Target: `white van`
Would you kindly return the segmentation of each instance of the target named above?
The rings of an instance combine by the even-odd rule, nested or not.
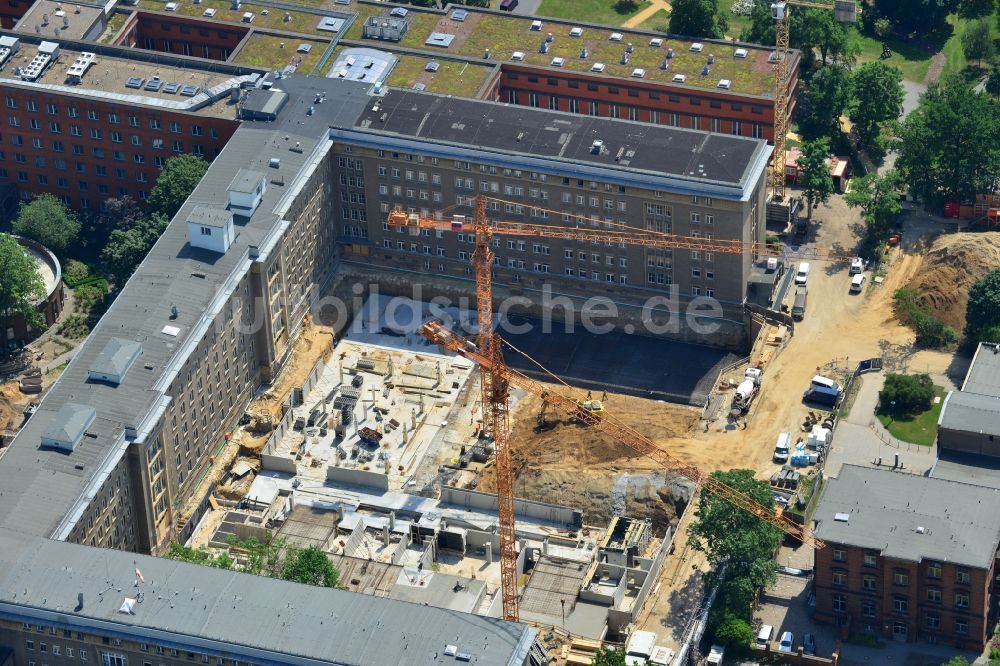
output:
[[[860,273],[853,276],[851,283],[850,290],[851,293],[857,293],[861,292],[864,286],[866,280],[866,276]]]
[[[807,281],[810,269],[810,264],[806,262],[799,263],[797,272],[795,278],[795,283],[798,285],[805,285]]]
[[[773,625],[764,624],[761,628],[757,635],[755,645],[761,649],[766,649],[773,636],[774,630]]]
[[[777,463],[783,463],[787,462],[790,454],[791,434],[787,432],[781,432],[777,439],[773,454],[773,461]]]
[[[816,388],[830,390],[839,392],[841,387],[833,380],[820,375],[815,375],[811,381],[811,387]]]

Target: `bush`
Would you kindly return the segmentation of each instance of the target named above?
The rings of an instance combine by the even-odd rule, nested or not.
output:
[[[753,630],[749,623],[739,617],[727,616],[714,632],[715,640],[723,645],[734,656],[748,653],[754,637]]]
[[[939,347],[955,343],[959,336],[955,330],[933,315],[917,290],[910,288],[900,288],[894,295],[897,316],[904,325],[908,325],[916,331],[916,345],[924,347]]]
[[[935,392],[935,388],[928,374],[910,375],[904,375],[891,373],[886,375],[884,388],[879,395],[882,412],[904,415],[913,414],[925,411],[930,408]]]
[[[57,332],[65,337],[72,339],[81,339],[86,337],[90,333],[87,317],[78,314],[68,315],[58,328]]]
[[[85,314],[90,312],[97,305],[103,302],[108,292],[107,281],[103,281],[92,284],[86,284],[79,287],[74,291],[74,296],[76,300],[76,308],[77,312]]]
[[[74,288],[90,276],[90,270],[88,265],[77,260],[69,260],[65,265],[63,269],[63,280],[67,286]]]

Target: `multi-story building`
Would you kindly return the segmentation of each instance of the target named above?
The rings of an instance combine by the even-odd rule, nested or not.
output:
[[[380,270],[414,272],[470,283],[473,235],[425,230],[420,238],[385,222],[390,210],[402,210],[430,216],[442,210],[471,216],[476,195],[488,196],[487,212],[491,218],[527,223],[607,229],[628,228],[744,242],[764,240],[766,166],[771,150],[764,141],[625,121],[591,117],[410,92],[390,91],[364,112],[353,127],[335,127],[331,130],[341,171],[337,191],[341,224],[338,233],[349,260],[378,265]],[[742,323],[741,310],[753,257],[749,254],[664,249],[539,238],[496,238],[495,280],[498,290],[507,287],[530,295],[548,284],[557,292],[586,298],[598,294],[627,301],[678,290],[682,305],[697,296],[713,297],[723,304],[726,316]]]
[[[138,52],[129,54],[124,49],[83,42],[49,42],[57,47],[37,75],[17,74],[39,58],[43,40],[30,37],[7,38],[14,46],[4,65],[8,76],[0,79],[0,111],[0,182],[15,184],[22,199],[44,191],[58,196],[64,203],[78,210],[96,209],[108,198],[128,195],[139,202],[145,200],[165,160],[175,154],[193,154],[211,160],[224,148],[238,125],[233,91],[262,77],[261,70],[215,63],[209,69],[202,60]]]
[[[828,545],[816,551],[815,582],[817,620],[838,624],[844,631],[865,632],[900,641],[922,640],[952,644],[958,649],[980,651],[991,636],[996,617],[996,564],[1000,542],[1000,515],[995,509],[1000,490],[900,472],[845,465],[837,478],[830,479],[814,515],[817,536]]]
[[[964,456],[974,464],[976,459],[1000,457],[1000,345],[985,342],[979,344],[960,391],[949,391],[944,401],[939,419],[938,440],[938,451],[943,457],[954,455]]]

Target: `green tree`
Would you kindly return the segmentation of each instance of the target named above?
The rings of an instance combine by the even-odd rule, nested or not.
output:
[[[968,302],[966,310],[966,335],[973,341],[984,339],[984,333],[991,337],[997,334],[995,329],[1000,326],[1000,269],[996,269],[974,283],[970,289]]]
[[[902,75],[899,69],[878,61],[872,61],[864,64],[855,70],[851,78],[852,100],[849,114],[862,144],[868,146],[879,133],[882,123],[897,119],[901,113],[904,94],[902,83]]]
[[[814,139],[825,137],[832,138],[841,134],[840,117],[844,112],[850,99],[850,74],[846,68],[837,66],[822,68],[813,75],[804,94],[800,95],[800,107],[798,111],[799,129],[805,139]]]
[[[802,152],[798,160],[798,166],[799,172],[798,183],[802,188],[807,204],[807,219],[811,219],[814,206],[828,201],[834,190],[833,180],[830,174],[830,166],[829,162],[830,152],[828,140],[824,138],[805,142],[801,148]]]
[[[819,51],[820,61],[825,65],[840,62],[852,63],[861,50],[849,25],[837,21],[832,11],[817,9],[802,9],[796,8],[793,13],[803,13],[801,25],[797,26],[798,32],[796,39],[797,47],[810,52],[814,49]]]
[[[208,162],[201,158],[193,155],[182,155],[169,158],[166,162],[158,177],[155,185],[150,192],[148,203],[151,210],[164,216],[169,220],[174,216],[197,185],[208,168]]]
[[[995,5],[995,0],[960,0],[958,11],[960,18],[971,19],[987,16],[993,12]]]
[[[942,666],[970,666],[970,662],[966,658],[962,656],[955,656],[950,659],[942,664]]]
[[[101,259],[114,277],[119,289],[125,283],[165,229],[169,219],[158,213],[154,213],[147,218],[142,218],[129,228],[113,230],[101,254]]]
[[[720,11],[718,0],[674,0],[672,4],[669,25],[670,32],[679,35],[685,35],[693,37],[722,38],[728,28],[728,19],[727,12]]]
[[[602,645],[595,654],[591,662],[591,666],[625,666],[626,663],[624,650],[617,650]]]
[[[45,326],[37,305],[46,295],[44,284],[35,261],[10,234],[0,234],[0,273],[3,277],[0,282],[0,330],[6,330],[8,322],[19,315],[35,329]]]
[[[327,587],[337,587],[339,579],[339,573],[325,553],[314,545],[303,549],[288,549],[281,574],[283,579],[311,585]]]
[[[995,45],[992,38],[990,21],[985,18],[974,21],[967,25],[961,39],[964,54],[967,60],[977,60],[977,67],[981,68],[983,60],[992,58],[995,53]]]
[[[915,32],[924,35],[947,28],[946,20],[948,15],[958,8],[959,0],[875,0],[875,10],[887,18],[903,33]]]
[[[877,242],[884,240],[892,223],[901,210],[896,187],[902,182],[898,172],[891,170],[882,175],[874,173],[853,180],[851,190],[844,199],[849,207],[860,209],[868,227],[869,238]]]
[[[80,223],[74,214],[57,198],[49,194],[40,194],[29,202],[21,204],[17,216],[11,225],[15,233],[35,240],[60,255],[75,242],[80,230]]]
[[[880,404],[883,411],[897,415],[908,415],[923,412],[930,408],[935,392],[935,388],[930,376],[926,374],[908,375],[890,373],[886,375],[883,389],[879,393]]]
[[[748,652],[754,639],[753,627],[744,619],[729,614],[714,631],[715,641],[726,647],[727,651],[734,656]]]
[[[732,505],[729,500],[712,492],[708,487],[702,487],[701,502],[696,519],[688,528],[689,542],[696,550],[704,552],[713,569],[709,582],[714,582],[724,564],[726,579],[745,579],[751,590],[761,587],[774,580],[773,553],[782,540],[782,532],[772,524]],[[723,472],[713,472],[712,477],[770,509],[774,507],[774,499],[768,484],[756,479],[753,470],[742,469]]]
[[[1000,94],[1000,65],[995,63],[991,68],[985,84],[985,89],[995,100]]]
[[[928,201],[970,198],[990,187],[1000,176],[1000,109],[985,95],[977,93],[959,76],[951,76],[931,85],[918,106],[901,124],[899,130],[899,155],[897,166],[911,191]]]
[[[197,549],[175,542],[171,542],[169,550],[165,556],[167,559],[171,559],[225,569],[231,569],[235,568],[235,562],[226,554],[215,556],[204,550]]]

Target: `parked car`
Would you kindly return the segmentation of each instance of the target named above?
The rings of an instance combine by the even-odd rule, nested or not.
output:
[[[810,656],[816,656],[816,644],[814,634],[806,633],[803,637],[803,654]]]
[[[785,631],[781,635],[778,648],[780,652],[791,653],[793,648],[794,640],[794,636],[792,632]]]
[[[777,463],[783,463],[787,462],[790,454],[791,434],[787,432],[783,432],[778,435],[773,454],[773,461]]]
[[[502,0],[499,7],[503,11],[512,11],[519,5],[518,0]]]
[[[860,274],[856,274],[852,279],[850,287],[850,293],[859,293],[863,290],[866,280],[866,276],[862,273]]]
[[[859,257],[855,257],[852,261],[850,267],[850,274],[854,275],[855,274],[862,273],[864,270],[864,261]]]
[[[810,269],[810,264],[807,262],[800,262],[794,280],[796,285],[806,285]]]

